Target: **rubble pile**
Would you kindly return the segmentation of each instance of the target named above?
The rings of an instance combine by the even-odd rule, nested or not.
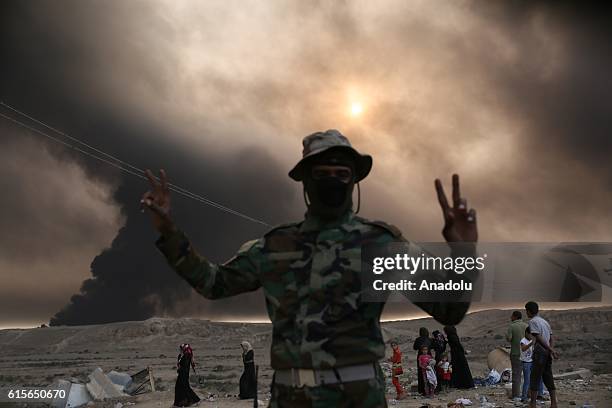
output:
[[[111,371],[106,375],[102,369],[98,367],[89,374],[89,382],[82,384],[65,380],[59,380],[57,384],[57,389],[61,389],[65,391],[65,398],[55,398],[50,405],[54,408],[75,408],[88,404],[92,401],[113,400],[127,397],[145,392],[149,387],[151,391],[155,391],[154,378],[149,367],[132,376],[126,373]]]

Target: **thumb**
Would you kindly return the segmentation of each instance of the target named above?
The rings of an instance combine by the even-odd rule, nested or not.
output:
[[[146,207],[157,215],[163,218],[168,218],[168,216],[167,211],[160,206],[151,199],[149,198],[145,198],[141,201]]]

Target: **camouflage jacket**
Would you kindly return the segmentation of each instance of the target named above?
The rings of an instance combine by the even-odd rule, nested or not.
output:
[[[405,241],[398,229],[381,222],[372,222],[348,212],[340,219],[325,223],[313,216],[307,216],[303,222],[278,226],[259,239],[245,243],[233,258],[222,264],[212,263],[197,253],[183,233],[179,231],[159,239],[156,244],[176,272],[190,283],[200,294],[209,299],[217,299],[263,288],[268,314],[273,326],[273,336],[271,350],[271,365],[274,369],[289,368],[328,368],[376,361],[384,357],[384,345],[380,323],[384,303],[362,302],[360,298],[361,286],[361,247],[368,244],[384,244],[395,241]],[[443,324],[457,324],[468,309],[468,303],[430,303],[416,304]]]

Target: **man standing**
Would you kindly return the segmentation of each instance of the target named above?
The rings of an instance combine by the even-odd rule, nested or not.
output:
[[[145,194],[140,202],[150,210],[154,227],[162,234],[156,244],[174,270],[206,298],[217,299],[263,288],[268,313],[273,326],[271,353],[271,365],[274,370],[270,407],[386,407],[384,376],[377,361],[384,357],[385,348],[380,323],[384,302],[364,302],[361,296],[361,247],[370,244],[385,244],[399,241],[406,242],[398,229],[382,222],[370,221],[356,216],[352,209],[353,187],[367,176],[372,166],[372,157],[356,151],[345,137],[335,129],[308,135],[303,142],[303,157],[289,173],[291,179],[303,183],[307,209],[304,220],[274,228],[259,239],[245,243],[233,258],[222,264],[214,264],[198,254],[185,235],[175,225],[170,216],[170,199],[166,174],[161,170],[159,182],[146,170],[153,189]],[[442,233],[448,242],[477,242],[476,212],[472,209],[468,211],[466,199],[461,198],[458,175],[453,175],[452,207],[448,202],[439,179],[435,184],[445,223]],[[469,302],[415,302],[418,306],[444,325],[460,323],[469,306]]]
[[[532,335],[535,339],[535,343],[532,358],[533,361],[530,379],[530,408],[536,408],[536,400],[541,381],[543,381],[550,394],[551,404],[551,408],[557,408],[556,394],[552,371],[552,359],[557,359],[558,355],[553,346],[554,342],[551,328],[548,322],[538,315],[539,311],[539,305],[535,302],[531,301],[526,303],[525,308],[527,315],[531,320],[529,322],[529,328]]]
[[[510,355],[512,374],[512,398],[515,400],[520,400],[521,396],[521,382],[522,366],[520,358],[521,354],[520,345],[521,339],[524,337],[527,324],[522,321],[522,313],[519,311],[513,311],[511,318],[511,323],[507,329],[506,340],[511,343],[511,350]]]

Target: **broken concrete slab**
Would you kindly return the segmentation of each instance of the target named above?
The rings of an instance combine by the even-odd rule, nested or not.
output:
[[[120,391],[107,376],[103,373],[102,369],[98,367],[89,375],[90,381],[86,386],[90,394],[94,400],[102,400],[108,398],[114,398],[126,396],[126,394]]]
[[[575,371],[557,374],[553,375],[554,380],[575,380],[580,379],[584,380],[589,379],[593,377],[593,373],[588,369],[582,368]]]
[[[55,398],[51,403],[52,408],[76,408],[84,405],[91,401],[92,399],[85,385],[74,383],[64,380],[59,380],[53,389],[64,390],[64,398]]]
[[[111,381],[115,385],[119,386],[120,390],[123,391],[128,388],[129,388],[132,383],[132,378],[128,373],[118,372],[113,370],[108,373],[107,376]]]
[[[72,385],[70,381],[59,379],[55,385],[54,383],[53,389],[61,390],[64,393],[58,393],[58,397],[53,399],[50,405],[54,408],[65,408],[67,403],[67,396],[69,396],[71,385]],[[59,395],[64,395],[64,398],[60,398]]]
[[[72,383],[68,397],[66,408],[76,408],[84,405],[91,401],[92,399],[85,385],[82,384]]]

